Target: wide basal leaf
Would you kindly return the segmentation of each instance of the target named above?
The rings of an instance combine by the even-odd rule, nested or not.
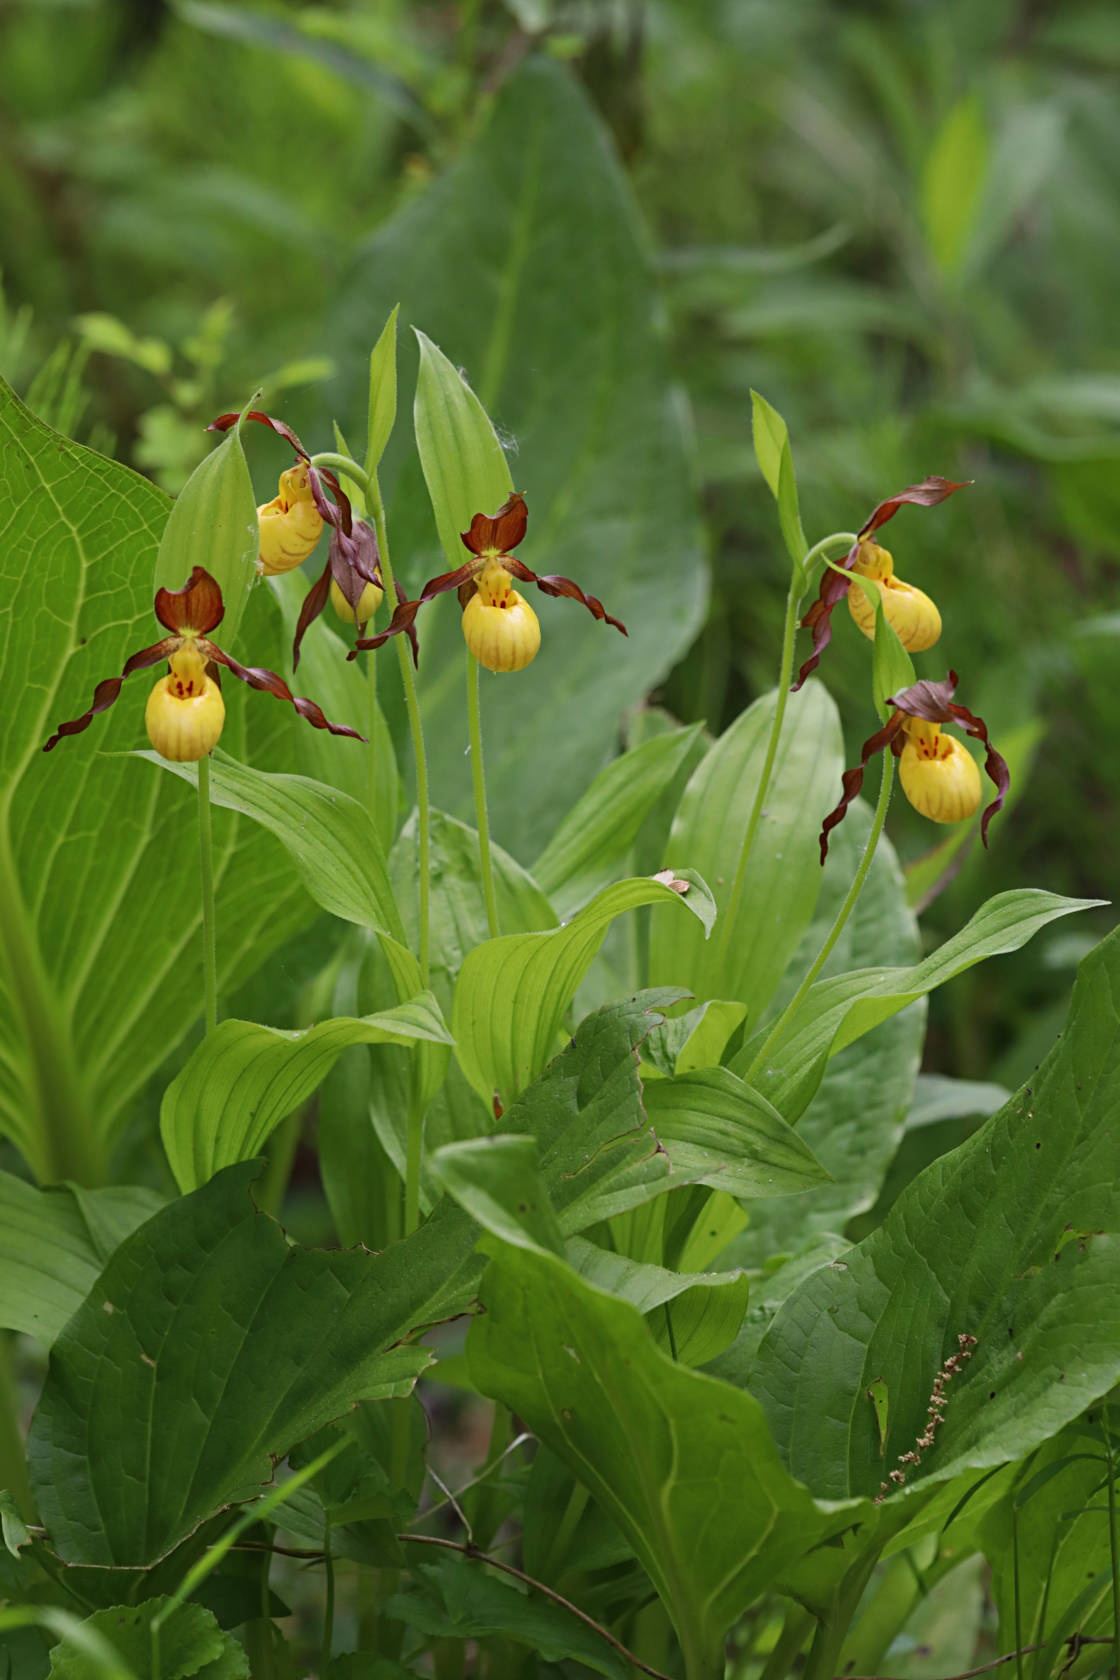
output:
[[[202,1189],[169,1205],[123,1243],[55,1344],[50,1372],[32,1426],[28,1451],[37,1502],[53,1548],[70,1564],[151,1565],[222,1504],[255,1496],[272,1477],[272,1460],[362,1398],[407,1390],[430,1356],[423,1348],[393,1345],[426,1316],[454,1271],[444,1239],[461,1255],[467,1233],[439,1228],[376,1257],[360,1251],[324,1252],[289,1246],[278,1224],[252,1207],[248,1186],[260,1167],[246,1163],[226,1170]]]
[[[676,889],[657,878],[634,878],[605,888],[566,925],[548,932],[510,936],[482,943],[466,956],[455,991],[451,1024],[460,1066],[473,1087],[487,1101],[497,1092],[504,1103],[533,1080],[552,1055],[560,1022],[612,921],[623,912],[647,905],[670,905],[693,914],[705,936],[710,930],[716,910],[705,882],[692,870],[675,871]]]
[[[758,1061],[767,1036],[765,1028],[733,1059],[732,1067],[755,1084],[789,1122],[795,1123],[813,1097],[829,1058],[914,1001],[983,959],[1017,950],[1053,919],[1098,905],[1104,901],[1067,898],[1032,888],[997,894],[977,911],[963,929],[921,962],[909,968],[867,968],[816,982],[764,1060]]]
[[[130,679],[112,711],[46,755],[40,750],[59,721],[82,714],[99,680],[119,673],[126,658],[161,634],[152,610],[154,562],[170,501],[142,478],[48,430],[0,384],[0,501],[5,509],[0,578],[7,606],[0,638],[6,697],[0,724],[0,1024],[0,1128],[14,1139],[41,1180],[72,1176],[96,1183],[131,1099],[202,1017],[197,828],[191,794],[119,754],[144,742],[142,714],[156,672]],[[251,973],[315,913],[293,869],[275,842],[255,828],[220,811],[214,822],[214,863],[219,909],[219,986],[224,992]],[[235,749],[282,756],[295,731],[314,732],[287,707],[228,683],[226,740]],[[247,607],[241,643],[254,662],[277,665],[283,656],[270,601],[258,593]]]
[[[557,1257],[489,1241],[497,1248],[483,1281],[484,1314],[475,1321],[468,1337],[468,1355],[475,1385],[516,1412],[575,1473],[626,1535],[675,1622],[688,1674],[699,1677],[723,1673],[723,1641],[730,1624],[793,1559],[816,1544],[839,1519],[821,1512],[781,1465],[762,1411],[749,1395],[678,1365],[656,1349],[636,1308],[593,1289]]]
[[[212,763],[211,802],[241,813],[277,837],[290,854],[308,891],[323,908],[342,918],[403,940],[403,929],[388,878],[387,866],[376,828],[367,807],[327,785],[306,777],[257,771],[216,748]],[[151,752],[137,754],[197,787],[197,765],[169,763]]]
[[[0,1172],[0,1327],[33,1335],[47,1348],[80,1305],[119,1242],[160,1207],[164,1201],[156,1192],[128,1185],[88,1192],[72,1185],[42,1191],[7,1173]]]
[[[532,858],[611,754],[620,714],[643,698],[686,649],[703,617],[706,587],[679,405],[669,382],[645,235],[637,222],[632,194],[601,121],[571,75],[557,63],[535,58],[504,80],[482,131],[451,169],[367,243],[332,319],[330,345],[344,374],[333,404],[348,433],[360,434],[365,412],[364,365],[389,309],[400,300],[402,321],[414,322],[466,377],[503,438],[515,441],[514,477],[529,507],[529,532],[518,553],[535,572],[571,576],[628,626],[628,639],[590,617],[578,603],[533,595],[543,629],[542,651],[527,671],[482,680],[489,799],[495,835],[516,856]],[[459,608],[452,596],[430,603],[419,616],[421,693],[433,780],[441,804],[463,817],[472,809],[465,698],[457,673],[463,663]],[[416,460],[402,434],[391,442],[381,470],[397,570],[411,594],[446,566]],[[401,339],[401,388],[410,389],[418,359],[411,332]]]
[[[763,1402],[790,1468],[825,1498],[874,1491],[923,1433],[937,1373],[968,1337],[971,1357],[946,1386],[945,1419],[918,1464],[900,1467],[909,1485],[1019,1458],[1109,1389],[1120,1374],[1120,1201],[1115,1188],[1120,1167],[1120,1025],[1120,937],[1114,934],[1082,962],[1065,1031],[1036,1078],[962,1146],[931,1165],[901,1195],[882,1226],[836,1265],[817,1272],[788,1300],[762,1344],[750,1386]],[[887,1443],[883,1457],[867,1387],[880,1378],[888,1405]]]
[[[171,1167],[183,1193],[198,1188],[222,1168],[258,1155],[277,1124],[311,1095],[344,1049],[359,1044],[389,1043],[409,1047],[420,1041],[450,1044],[451,1039],[430,991],[394,1009],[361,1019],[333,1018],[303,1030],[283,1031],[250,1022],[226,1019],[210,1032],[168,1088],[161,1107],[161,1134]]]
[[[747,1005],[748,1021],[756,1021],[779,983],[813,913],[822,878],[817,841],[821,817],[834,801],[843,766],[842,740],[835,705],[820,684],[811,683],[790,698],[761,819],[733,919],[728,919],[740,853],[765,759],[777,696],[772,691],[742,713],[707,753],[688,783],[671,831],[667,862],[695,867],[712,886],[721,917],[713,939],[706,945],[700,931],[685,924],[652,926],[650,938],[650,977],[653,983],[686,985],[700,998],[734,999]]]

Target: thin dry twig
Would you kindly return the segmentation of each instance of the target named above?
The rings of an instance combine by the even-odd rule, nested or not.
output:
[[[1030,1645],[1003,1655],[989,1662],[959,1674],[945,1678],[945,1680],[973,1680],[977,1677],[1026,1655],[1045,1648],[1047,1642],[1043,1641],[1038,1644]],[[1071,1662],[1084,1646],[1092,1644],[1112,1644],[1112,1636],[1086,1636],[1076,1632],[1061,1643],[1071,1646]],[[892,1677],[843,1675],[835,1680],[892,1680]]]

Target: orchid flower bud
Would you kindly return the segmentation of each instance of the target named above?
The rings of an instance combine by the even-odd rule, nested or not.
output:
[[[277,497],[258,508],[260,556],[257,569],[264,576],[285,573],[300,565],[313,551],[322,532],[323,520],[315,501],[306,463],[300,462],[280,475]]]
[[[149,738],[156,751],[164,758],[174,762],[196,762],[210,752],[220,737],[225,719],[225,708],[220,689],[206,673],[206,662],[199,650],[188,643],[170,655],[168,675],[160,680],[151,692],[146,707],[145,720]]]
[[[332,578],[329,591],[329,598],[334,609],[340,618],[351,624],[366,624],[373,618],[383,599],[384,591],[377,584],[367,583],[362,591],[356,612],[347,600],[337,582]]]
[[[981,772],[972,756],[959,740],[943,734],[939,724],[916,718],[905,720],[903,727],[907,738],[900,755],[899,772],[904,793],[913,807],[928,819],[941,823],[954,823],[972,816],[979,807],[982,795]]]

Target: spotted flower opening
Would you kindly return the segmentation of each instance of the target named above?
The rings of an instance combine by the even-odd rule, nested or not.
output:
[[[888,748],[900,761],[900,778],[907,800],[922,814],[937,822],[957,822],[974,815],[983,797],[980,774],[973,757],[959,741],[941,733],[943,726],[954,722],[986,746],[985,771],[998,793],[982,814],[980,832],[986,848],[988,823],[1004,804],[1010,785],[1008,765],[991,743],[985,722],[953,699],[959,678],[952,669],[942,682],[920,681],[887,701],[895,709],[885,726],[863,744],[859,765],[843,772],[843,799],[824,820],[820,836],[821,863],[826,862],[829,832],[843,820],[848,808],[861,791],[865,768],[872,757]]]
[[[802,619],[800,627],[812,630],[812,652],[800,669],[792,691],[796,692],[815,669],[832,636],[831,612],[847,594],[852,617],[865,635],[874,635],[874,607],[860,588],[852,589],[850,574],[856,572],[878,585],[886,617],[908,651],[921,651],[935,644],[940,634],[940,616],[931,598],[894,575],[892,554],[869,540],[872,534],[890,520],[902,505],[935,506],[972,481],[958,483],[938,476],[931,476],[878,504],[857,534],[857,539],[841,562],[826,567],[821,580],[818,598]]]
[[[470,650],[488,670],[505,672],[523,669],[535,656],[540,644],[540,628],[534,610],[509,580],[535,584],[544,594],[578,600],[595,617],[627,635],[626,627],[606,611],[598,597],[587,595],[573,580],[557,575],[537,575],[511,553],[526,535],[528,514],[524,496],[514,491],[493,516],[477,512],[461,538],[472,557],[466,564],[427,582],[416,600],[400,602],[387,629],[373,637],[359,638],[349,656],[383,645],[390,637],[401,632],[412,634],[418,608],[438,595],[457,589],[463,614],[463,633]]]
[[[97,683],[90,707],[79,717],[60,724],[42,750],[51,751],[64,737],[79,734],[116,701],[125,680],[135,672],[168,661],[169,672],[150,694],[145,718],[152,744],[161,755],[175,761],[196,761],[208,754],[220,736],[225,710],[217,680],[217,667],[221,665],[252,688],[268,692],[288,702],[311,726],[342,736],[364,739],[353,728],[331,722],[313,700],[294,696],[282,678],[268,669],[242,666],[208,637],[224,617],[224,604],[218,582],[200,566],[195,566],[186,585],[179,590],[158,589],[153,605],[157,619],[171,634],[128,658],[120,676]]]

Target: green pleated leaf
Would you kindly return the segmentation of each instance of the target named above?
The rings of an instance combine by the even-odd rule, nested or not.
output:
[[[1081,1412],[1120,1377],[1120,1222],[1115,1187],[1120,1168],[1120,1084],[1114,1075],[1120,1050],[1120,936],[1112,935],[1082,963],[1065,1031],[1035,1079],[963,1145],[932,1164],[900,1195],[882,1226],[834,1266],[819,1270],[786,1302],[760,1349],[750,1386],[763,1402],[791,1468],[825,1498],[872,1491],[923,1433],[936,1375],[969,1335],[971,1357],[947,1384],[944,1420],[918,1466],[902,1466],[909,1484],[919,1484],[1019,1458]],[[890,1394],[889,1442],[883,1459],[866,1390],[880,1376]]]
[[[704,617],[706,582],[684,418],[668,361],[649,242],[609,134],[575,77],[557,62],[535,56],[504,78],[480,128],[461,149],[456,163],[372,237],[359,253],[333,322],[330,348],[342,373],[330,404],[351,436],[360,433],[366,409],[364,370],[369,350],[394,302],[466,376],[502,438],[517,447],[510,463],[529,510],[528,536],[517,552],[536,573],[571,576],[627,625],[628,639],[593,619],[576,601],[548,599],[528,588],[542,625],[542,649],[527,671],[481,678],[489,799],[495,837],[519,858],[532,859],[612,754],[622,712],[641,702],[688,646]],[[450,597],[427,604],[418,617],[421,652],[419,679],[433,780],[442,806],[470,819],[472,788],[462,684],[463,643],[457,602]],[[382,476],[397,572],[413,597],[427,578],[447,569],[446,545],[459,563],[467,557],[455,518],[443,515],[438,543],[418,463],[400,426],[384,457]],[[401,388],[409,387],[420,357],[411,332],[401,340]],[[492,513],[509,492],[499,451],[490,457]]]
[[[834,803],[843,768],[843,752],[838,715],[831,699],[821,685],[811,682],[789,700],[765,805],[733,919],[728,920],[740,853],[763,765],[778,695],[770,692],[741,714],[705,756],[688,783],[672,826],[667,862],[687,862],[711,884],[721,916],[712,940],[706,944],[700,931],[682,920],[663,918],[651,926],[650,977],[655,984],[684,984],[701,999],[741,1000],[747,1007],[747,1021],[757,1020],[771,998],[810,921],[822,881],[817,838],[822,817]]]
[[[476,513],[495,513],[514,488],[502,447],[482,404],[453,363],[420,329],[415,329],[421,352],[414,408],[414,421],[417,445],[448,569],[455,569],[470,557],[460,538]]]
[[[47,1348],[80,1305],[118,1243],[162,1205],[163,1199],[155,1192],[138,1187],[124,1186],[85,1192],[71,1186],[43,1191],[0,1171],[0,1327],[33,1335]]]
[[[601,773],[560,824],[531,871],[561,915],[567,915],[618,874],[646,816],[675,777],[701,733],[701,724],[652,738],[612,762]]]
[[[559,1025],[611,922],[621,913],[646,905],[676,904],[694,915],[705,935],[711,927],[716,910],[705,882],[692,870],[673,872],[685,889],[682,894],[656,878],[633,878],[604,889],[566,925],[544,933],[508,936],[481,944],[467,955],[456,987],[452,1011],[452,1028],[459,1063],[474,1089],[487,1101],[497,1091],[505,1102],[533,1080],[553,1054]]]
[[[276,1125],[316,1090],[343,1050],[357,1044],[386,1043],[409,1046],[418,1041],[451,1043],[432,993],[423,993],[395,1009],[361,1019],[334,1018],[300,1031],[282,1031],[246,1021],[224,1020],[209,1034],[168,1088],[161,1107],[160,1130],[171,1167],[182,1192],[195,1190],[223,1167],[258,1156]]]
[[[660,1142],[668,1154],[674,1173],[687,1174],[697,1182],[739,1198],[764,1198],[801,1192],[827,1182],[829,1176],[806,1145],[764,1097],[743,1083],[730,1069],[715,1067],[673,1078],[649,1081],[644,1088],[645,1107]]]
[[[473,1323],[467,1342],[472,1375],[478,1388],[511,1408],[569,1466],[625,1534],[674,1620],[690,1675],[722,1675],[724,1638],[730,1625],[790,1562],[845,1520],[822,1513],[780,1463],[761,1408],[746,1394],[679,1365],[656,1349],[638,1310],[589,1286],[564,1262],[550,1255],[498,1244],[481,1290],[486,1311]]]
[[[1067,898],[1032,888],[997,894],[978,910],[964,928],[918,965],[901,969],[863,969],[816,982],[783,1033],[754,1074],[750,1071],[766,1038],[765,1031],[745,1046],[731,1065],[756,1085],[788,1121],[795,1122],[814,1095],[828,1059],[915,1000],[981,960],[1021,948],[1041,928],[1057,918],[1098,905],[1103,901]]]
[[[288,851],[308,891],[323,908],[348,921],[390,934],[400,942],[404,936],[377,830],[367,809],[349,796],[309,778],[255,770],[217,749],[212,760],[211,797],[214,804],[240,812],[276,836]],[[136,754],[197,787],[197,766],[171,763],[152,752]]]
[[[257,504],[241,440],[239,422],[196,468],[171,507],[155,562],[152,595],[158,588],[180,589],[188,582],[194,565],[200,565],[213,576],[221,590],[225,614],[213,637],[221,647],[238,657],[237,634],[256,574],[259,545]]]
[[[140,1089],[200,1022],[203,1003],[196,803],[191,792],[122,755],[144,742],[143,710],[157,670],[130,678],[112,710],[44,755],[42,747],[60,721],[82,715],[99,680],[119,674],[127,658],[163,635],[152,609],[152,572],[171,501],[139,476],[56,434],[36,419],[0,384],[0,498],[7,512],[0,575],[8,608],[0,632],[6,694],[0,729],[0,1129],[16,1142],[39,1180],[103,1178],[110,1149]],[[316,913],[292,865],[274,839],[232,813],[218,811],[213,825],[219,925],[219,988],[224,994],[250,976]],[[297,733],[315,734],[290,708],[228,683],[225,744],[259,763],[293,764]],[[256,591],[243,626],[247,660],[275,667],[285,658],[278,614],[268,592]]]

